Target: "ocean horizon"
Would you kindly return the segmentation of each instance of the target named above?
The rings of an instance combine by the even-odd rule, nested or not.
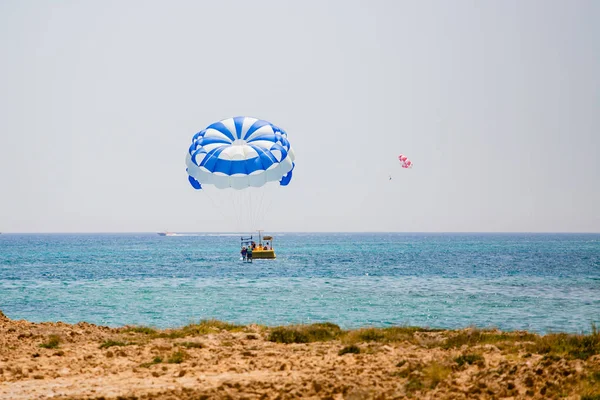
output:
[[[160,237],[157,232],[99,233],[3,233],[0,237],[0,308],[9,318],[33,321],[87,322],[109,326],[146,325],[160,328],[175,327],[204,319],[215,319],[242,324],[257,323],[271,326],[329,321],[346,328],[413,325],[447,329],[470,327],[527,330],[538,333],[563,332],[573,333],[590,332],[592,324],[600,322],[600,233],[452,232],[272,232],[277,259],[240,262],[240,232],[177,232],[176,236]]]

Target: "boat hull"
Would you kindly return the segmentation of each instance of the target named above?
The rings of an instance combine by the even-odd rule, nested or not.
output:
[[[274,259],[276,258],[274,250],[264,250],[254,249],[252,253],[252,258],[255,259]]]

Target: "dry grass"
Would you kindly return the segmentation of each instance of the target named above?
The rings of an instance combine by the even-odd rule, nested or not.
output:
[[[412,343],[418,343],[415,337],[415,333],[420,332],[430,332],[435,331],[426,328],[408,327],[390,327],[388,328],[366,328],[344,332],[341,339],[343,343],[352,344],[366,342],[374,342],[389,343],[406,341]]]
[[[498,333],[497,331],[474,329],[460,331],[447,338],[442,347],[446,349],[459,348],[464,345],[471,347],[474,346],[486,344],[497,344],[503,342],[510,344],[513,344],[523,342],[535,341],[540,338],[538,335],[526,332]]]
[[[177,343],[178,346],[181,346],[187,348],[202,348],[206,347],[201,343],[195,342],[180,342],[182,343]]]
[[[426,366],[423,370],[423,378],[425,382],[426,386],[432,389],[436,387],[439,383],[443,381],[449,376],[451,372],[451,368],[444,364],[434,361]]]
[[[464,345],[471,347],[486,344],[496,344],[500,349],[517,348],[523,348],[529,353],[545,354],[549,356],[559,357],[565,357],[571,359],[580,359],[585,360],[592,356],[600,354],[600,333],[593,324],[591,334],[568,334],[564,333],[556,334],[550,334],[542,336],[526,332],[515,332],[499,333],[495,331],[489,331],[474,329],[466,331],[461,331],[447,338],[442,347],[447,349],[454,348],[459,348]]]
[[[424,366],[420,363],[409,367],[395,373],[393,375],[403,378],[408,376],[408,378],[404,387],[408,396],[412,397],[416,393],[414,392],[429,390],[436,388],[439,383],[447,379],[452,372],[451,367],[443,363],[436,361],[434,361]]]
[[[178,350],[178,351],[173,352],[166,362],[174,364],[179,364],[183,362],[185,360],[189,358],[189,356],[186,352],[182,350]]]
[[[55,349],[59,347],[61,340],[59,336],[57,335],[50,335],[47,341],[43,343],[40,344],[39,347],[44,348],[51,349]]]
[[[127,346],[133,344],[133,343],[119,341],[111,340],[106,340],[106,341],[102,343],[99,347],[100,349],[109,348],[115,346]]]
[[[287,327],[278,327],[272,328],[268,336],[268,340],[281,343],[306,343],[322,341],[338,340],[347,345],[351,345],[366,342],[374,342],[387,343],[407,341],[411,343],[417,343],[414,333],[421,332],[433,332],[438,330],[425,328],[411,327],[367,328],[352,330],[343,330],[337,325],[330,323],[317,323],[309,325],[298,325]]]
[[[126,333],[132,332],[133,333],[139,333],[143,334],[152,335],[156,334],[158,332],[154,329],[146,326],[127,326],[121,330],[121,332]]]
[[[342,333],[342,331],[339,326],[331,323],[314,323],[316,324],[304,325],[299,325],[288,327],[277,327],[272,329],[268,337],[269,341],[280,343],[304,343],[328,341],[338,339]]]
[[[217,333],[223,330],[235,332],[243,331],[248,328],[246,326],[233,324],[217,320],[212,319],[210,320],[202,320],[198,323],[193,323],[177,329],[158,330],[145,326],[129,326],[124,328],[119,332],[126,333],[137,333],[146,335],[150,339],[162,338],[171,339],[184,338],[190,336],[198,336],[213,333]]]
[[[533,343],[527,346],[528,351],[543,354],[563,356],[567,358],[585,360],[594,355],[600,354],[600,334],[594,324],[590,335],[571,335],[562,333],[560,334],[551,334],[540,337]]]

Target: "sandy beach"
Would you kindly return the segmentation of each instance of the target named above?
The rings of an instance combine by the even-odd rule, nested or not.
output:
[[[522,332],[507,333],[469,329],[453,331],[432,330],[406,327],[344,331],[332,323],[288,327],[238,326],[217,321],[204,321],[177,329],[157,330],[146,327],[111,328],[89,324],[39,323],[10,320],[0,312],[0,398],[5,399],[271,399],[281,398],[383,399],[404,398],[435,399],[545,399],[549,398],[600,399],[600,335],[554,335],[540,336]]]

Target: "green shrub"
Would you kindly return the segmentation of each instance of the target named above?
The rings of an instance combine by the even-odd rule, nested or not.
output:
[[[339,326],[331,323],[318,323],[307,325],[301,325],[289,327],[279,327],[272,329],[268,337],[269,341],[280,343],[303,343],[328,341],[337,339],[343,333]]]
[[[59,347],[60,341],[61,341],[59,336],[57,335],[50,335],[47,342],[43,343],[40,344],[39,347],[44,348],[51,349],[55,349]]]
[[[308,336],[296,329],[287,328],[283,327],[279,327],[272,330],[269,335],[268,340],[272,342],[289,344],[292,343],[308,343],[309,341]]]

